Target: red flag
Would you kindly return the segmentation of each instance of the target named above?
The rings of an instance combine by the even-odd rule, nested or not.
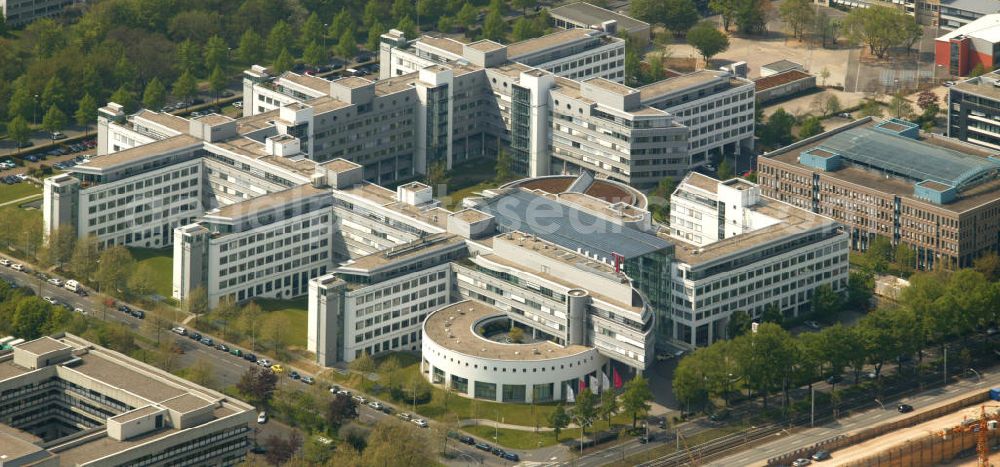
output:
[[[620,389],[623,385],[622,380],[620,375],[617,371],[617,369],[613,369],[613,382],[614,386],[616,389]]]
[[[585,379],[582,378],[578,380],[579,390],[579,392],[583,393],[582,392],[586,387]]]

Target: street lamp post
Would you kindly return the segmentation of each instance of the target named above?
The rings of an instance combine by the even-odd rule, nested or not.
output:
[[[38,94],[34,94],[33,107],[33,125],[37,126],[37,112],[38,100],[39,96]]]

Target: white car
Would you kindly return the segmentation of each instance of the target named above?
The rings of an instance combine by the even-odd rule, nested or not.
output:
[[[42,299],[50,304],[54,305],[58,303],[56,300],[51,297],[47,296],[43,297],[44,298]]]
[[[10,261],[6,259],[0,259],[0,265],[9,267],[11,265],[11,261]]]
[[[62,286],[62,281],[58,278],[50,278],[47,282],[51,284],[60,287]]]
[[[172,327],[171,331],[182,336],[186,336],[187,332],[185,328],[183,327],[178,326],[173,328]]]
[[[89,314],[84,310],[81,308],[78,307],[73,310],[75,313],[79,313],[85,315]]]
[[[19,263],[18,263],[11,265],[12,269],[19,271],[24,271],[25,269],[23,265]]]
[[[423,419],[413,419],[412,422],[418,426],[423,428],[427,428],[429,426],[427,422]]]
[[[258,414],[257,421],[257,423],[262,424],[266,423],[268,418],[266,413],[267,412],[263,411]]]
[[[272,362],[266,359],[262,359],[257,361],[257,364],[261,366],[266,368],[270,368],[272,366]]]
[[[382,410],[383,406],[384,405],[377,401],[373,401],[368,403],[368,406],[376,410]]]

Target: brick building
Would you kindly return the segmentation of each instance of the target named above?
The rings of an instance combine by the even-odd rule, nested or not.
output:
[[[835,219],[847,226],[852,249],[863,251],[876,236],[885,236],[895,245],[902,243],[915,250],[917,268],[931,268],[941,260],[944,267],[967,267],[984,252],[997,250],[1000,237],[1000,160],[983,148],[953,139],[921,133],[914,124],[900,120],[875,120],[867,118],[767,154],[758,158],[759,180],[763,194]]]

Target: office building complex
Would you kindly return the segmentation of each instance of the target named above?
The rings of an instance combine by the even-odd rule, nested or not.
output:
[[[249,448],[255,409],[248,404],[194,384],[161,370],[71,335],[66,334],[29,341],[0,352],[0,461],[5,465],[59,466],[210,465],[231,466],[243,463]]]
[[[1000,220],[997,214],[1000,203],[1000,161],[984,148],[949,138],[920,133],[917,125],[899,120],[875,120],[868,118],[804,140],[758,158],[759,178],[762,194],[832,218],[848,227],[852,249],[864,250],[876,236],[886,237],[895,245],[907,245],[916,253],[916,267],[969,267],[979,255],[999,248]]]
[[[553,25],[559,28],[568,29],[578,28],[587,29],[603,28],[612,23],[617,31],[612,34],[625,33],[640,47],[644,46],[650,41],[651,29],[649,24],[622,14],[611,11],[586,2],[576,2],[550,9],[549,14]]]
[[[992,70],[1000,63],[1000,13],[984,16],[949,33],[935,39],[935,63],[941,67],[946,67],[950,75],[957,76],[967,76],[971,74],[973,69]]]
[[[1000,12],[1000,6],[993,0],[848,0],[814,0],[818,3],[830,6],[848,8],[878,6],[889,7],[899,9],[916,18],[917,22],[924,25],[939,27],[946,30],[952,30],[960,28],[988,14]]]
[[[847,289],[849,239],[842,226],[831,219],[761,195],[760,186],[741,179],[719,181],[694,172],[688,175],[671,196],[670,236],[680,241],[675,249],[675,265],[672,282],[674,293],[672,311],[675,328],[670,331],[675,340],[703,347],[724,336],[729,317],[736,310],[746,311],[753,319],[759,319],[765,308],[771,306],[783,312],[788,318],[810,311],[811,298],[816,288],[826,284],[839,293]]]
[[[1000,75],[995,71],[957,83],[948,89],[947,105],[948,117],[947,136],[980,145],[993,150],[1000,150]]]
[[[0,0],[0,13],[5,19],[7,25],[16,27],[25,25],[39,18],[56,16],[62,13],[66,7],[75,4],[76,0]]]

